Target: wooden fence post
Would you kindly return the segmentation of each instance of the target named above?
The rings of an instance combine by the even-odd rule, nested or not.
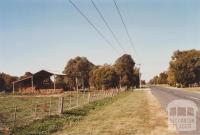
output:
[[[96,98],[96,100],[99,100],[99,93],[97,93]]]
[[[59,100],[59,109],[58,107],[59,111],[58,109],[59,115],[61,115],[63,114],[64,106],[64,97],[60,97]]]
[[[90,92],[88,92],[88,103],[90,103]]]
[[[93,92],[91,92],[90,95],[90,102],[93,101]]]
[[[114,95],[114,89],[112,89],[112,98]]]
[[[35,112],[35,119],[37,119],[37,103],[35,106],[35,110],[34,108]]]
[[[49,116],[51,116],[51,107],[52,101],[50,96],[49,108]]]
[[[13,116],[14,114],[13,119],[13,127],[15,127],[16,119],[17,106],[14,106],[14,112]]]
[[[101,94],[102,92],[100,90],[99,95],[99,101],[101,98]]]
[[[96,99],[96,92],[94,92],[93,99],[94,102]]]
[[[71,102],[72,104],[72,99],[71,95],[72,95],[70,90],[70,98],[69,96],[70,100],[70,110],[72,106],[72,105]]]
[[[79,93],[77,91],[77,107],[79,107]]]

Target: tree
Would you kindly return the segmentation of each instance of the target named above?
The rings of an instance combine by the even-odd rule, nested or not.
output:
[[[105,65],[103,66],[97,67],[92,70],[90,74],[90,84],[96,88],[97,89],[105,89],[114,88],[118,86],[119,77],[118,76],[113,67],[109,65]]]
[[[141,84],[144,85],[146,85],[146,81],[145,80],[141,80]]]
[[[198,83],[200,82],[200,71],[199,66],[200,68],[200,63],[199,61],[194,59],[196,57],[200,57],[200,51],[193,49],[194,50],[180,51],[175,51],[170,62],[169,70],[168,75],[168,82],[169,80],[170,84],[174,84],[175,83],[180,85],[184,87],[187,87],[189,84]]]
[[[153,79],[152,79],[148,82],[151,84],[155,84],[153,85],[159,84],[159,76],[154,76]]]
[[[131,55],[125,54],[124,55],[117,59],[114,65],[115,70],[117,73],[120,79],[120,83],[119,81],[120,87],[126,86],[128,88],[135,85],[132,83],[134,82],[133,79],[134,81],[133,75],[133,71],[135,64],[134,60],[132,59]]]
[[[163,72],[158,75],[160,76],[156,76],[152,79],[151,79],[149,83],[152,84],[168,84],[168,79],[167,81],[168,76],[167,72]]]
[[[5,82],[3,78],[0,78],[0,91],[4,90],[5,86]]]
[[[85,87],[89,87],[89,73],[92,69],[94,67],[94,63],[93,65],[92,63],[88,61],[86,57],[77,57],[73,59],[70,59],[65,68],[63,72],[64,73],[67,75],[66,81],[67,85],[68,83],[71,89],[75,89],[76,87],[76,79],[78,79],[78,85],[79,87],[83,87],[84,90]]]
[[[68,81],[66,81],[66,77],[64,76],[56,76],[55,81],[55,83],[57,88],[61,88],[65,90],[69,90],[70,88],[69,83],[65,83]]]
[[[140,69],[138,68],[134,68],[133,71],[133,83],[138,89],[140,85]]]
[[[24,75],[19,78],[22,79],[29,77],[33,75],[31,72],[25,72],[25,74]]]
[[[18,78],[14,76],[9,75],[4,73],[0,73],[0,76],[1,80],[0,78],[1,88],[0,89],[2,89],[6,91],[11,91],[12,87],[12,82],[16,81]]]
[[[167,80],[169,85],[174,86],[176,86],[176,82],[174,73],[173,69],[169,69],[167,73],[168,76]]]
[[[97,88],[96,77],[97,77],[97,72],[98,74],[97,69],[101,67],[102,66],[94,66],[90,72],[89,75],[89,82],[90,86],[92,86],[96,88]],[[99,83],[99,87],[98,88],[101,87]]]
[[[161,84],[168,84],[167,78],[168,78],[167,72],[163,72],[161,73],[160,74],[158,79],[158,83]]]

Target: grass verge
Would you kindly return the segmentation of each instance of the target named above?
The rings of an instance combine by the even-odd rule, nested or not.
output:
[[[119,98],[120,98],[124,97],[128,95],[127,93],[122,93],[114,97],[107,98],[97,101],[91,103],[79,108],[74,109],[67,111],[62,115],[64,116],[55,116],[47,117],[41,120],[37,120],[33,122],[29,125],[18,128],[14,128],[11,132],[11,134],[20,135],[47,135],[55,132],[62,129],[65,126],[70,126],[70,127],[74,125],[79,121],[83,119],[84,117],[88,115],[90,111],[97,109],[112,103]]]
[[[200,92],[200,87],[197,87],[193,88],[183,88],[184,90],[194,92]]]
[[[121,98],[111,104],[97,110],[92,111],[92,112],[75,126],[70,128],[67,127],[63,130],[54,134],[57,135],[177,135],[174,132],[168,131],[167,124],[167,115],[163,109],[158,102],[151,93],[150,91],[146,90],[137,91],[129,92],[125,98]]]

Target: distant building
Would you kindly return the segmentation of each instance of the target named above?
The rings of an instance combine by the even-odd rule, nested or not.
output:
[[[33,74],[29,74],[29,75],[25,77],[13,82],[13,94],[14,92],[27,93],[38,93],[46,91],[55,92],[60,92],[64,89],[56,87],[55,81],[55,77],[58,76],[66,76],[63,74],[57,74],[49,72],[45,70],[42,70]],[[51,77],[54,77],[54,79],[52,82]]]

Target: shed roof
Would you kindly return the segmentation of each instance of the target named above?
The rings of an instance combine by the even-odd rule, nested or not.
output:
[[[44,76],[49,77],[53,75],[61,76],[65,76],[65,74],[61,74],[53,73],[45,70],[41,70],[33,74],[32,75],[25,78],[21,79],[18,80],[13,82],[14,83],[20,82],[31,79],[32,78],[39,78]]]

